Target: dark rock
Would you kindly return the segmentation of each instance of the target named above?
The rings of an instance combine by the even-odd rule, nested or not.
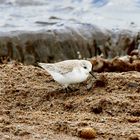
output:
[[[101,106],[97,106],[95,107],[91,107],[91,112],[95,112],[93,113],[98,114],[102,113],[103,110]]]

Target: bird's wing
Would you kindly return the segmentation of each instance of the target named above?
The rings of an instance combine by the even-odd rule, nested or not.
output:
[[[60,62],[59,64],[56,64],[57,69],[59,72],[59,73],[63,74],[63,75],[73,71],[73,69],[74,67],[68,64],[63,65],[62,63],[62,66]]]
[[[60,64],[57,63],[53,64],[39,63],[38,64],[39,66],[46,70],[51,74],[51,72],[57,72],[55,73],[65,74],[72,71],[73,69],[74,68],[67,65],[64,65],[60,63]]]
[[[57,71],[54,65],[52,64],[42,63],[38,63],[39,66],[48,71],[52,71],[56,72]]]

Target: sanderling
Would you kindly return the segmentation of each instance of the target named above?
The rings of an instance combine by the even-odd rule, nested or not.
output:
[[[55,63],[38,63],[39,67],[40,66],[48,72],[53,78],[53,79],[63,86],[65,88],[66,88],[71,84],[79,83],[85,81],[88,77],[90,74],[96,78],[91,72],[92,72],[92,65],[90,61],[84,60],[66,60],[64,61],[63,61]]]

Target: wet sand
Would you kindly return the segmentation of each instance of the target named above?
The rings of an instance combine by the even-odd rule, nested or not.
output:
[[[1,140],[62,140],[80,140],[79,133],[82,128],[88,127],[92,127],[96,132],[95,140],[138,140],[140,136],[140,101],[140,76],[139,72],[134,71],[118,73],[114,72],[95,73],[98,79],[103,79],[105,84],[100,84],[94,79],[89,78],[88,81],[75,86],[80,90],[74,91],[76,92],[65,93],[59,85],[55,82],[52,79],[46,71],[34,66],[25,66],[21,64],[14,63],[12,64],[6,64],[0,65],[0,136]],[[93,83],[93,87],[89,90],[87,90],[87,85],[91,80]]]

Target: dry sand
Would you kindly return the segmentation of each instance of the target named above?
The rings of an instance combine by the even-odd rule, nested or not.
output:
[[[32,66],[25,66],[21,64],[12,63],[14,64],[6,64],[0,65],[0,139],[3,140],[81,140],[79,133],[82,128],[87,127],[91,127],[95,129],[96,133],[95,140],[138,140],[140,137],[140,73],[134,71],[118,73],[106,73],[96,73],[95,75],[100,79],[104,79],[104,84],[102,84],[93,79],[93,87],[89,90],[86,89],[86,82],[76,86],[80,89],[74,92],[65,93],[59,85],[55,82],[52,79],[46,71],[40,68]],[[87,83],[92,80],[90,79]]]

